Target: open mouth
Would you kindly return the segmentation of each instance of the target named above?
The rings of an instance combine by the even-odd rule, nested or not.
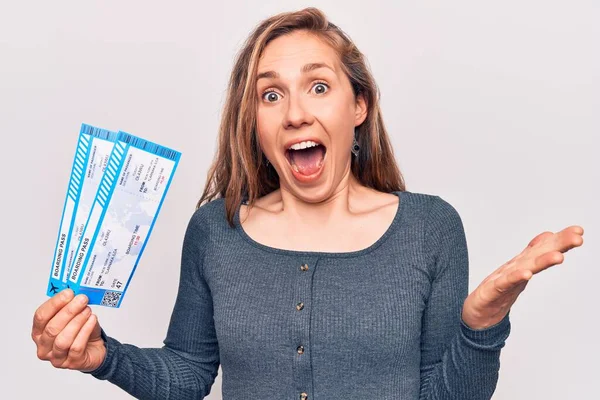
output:
[[[313,142],[311,144],[307,144],[305,148],[297,148],[298,149],[291,148],[285,151],[285,155],[293,170],[297,173],[304,176],[310,176],[316,174],[321,168],[325,159],[326,149],[324,145]],[[293,146],[297,147],[301,146]]]

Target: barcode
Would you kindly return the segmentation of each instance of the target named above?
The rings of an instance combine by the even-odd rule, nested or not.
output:
[[[116,307],[122,294],[122,292],[120,292],[106,291],[102,299],[101,304],[102,306]]]
[[[149,152],[171,160],[176,160],[178,157],[178,152],[156,144],[148,141],[144,139],[131,135],[121,131],[119,134],[119,140],[124,142],[132,146]]]
[[[86,134],[105,140],[111,141],[115,141],[117,137],[117,133],[106,129],[100,128],[85,124],[82,125],[80,133]]]

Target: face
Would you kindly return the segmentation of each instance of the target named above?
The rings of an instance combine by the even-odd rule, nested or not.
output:
[[[258,99],[257,118],[258,140],[263,151],[279,175],[281,189],[289,191],[302,198],[317,200],[335,192],[351,178],[351,148],[354,136],[354,128],[362,123],[366,117],[366,107],[362,96],[355,98],[350,82],[339,66],[338,56],[332,48],[311,34],[300,31],[295,31],[290,34],[279,37],[267,45],[259,61],[256,85]],[[297,150],[289,149],[293,144]]]

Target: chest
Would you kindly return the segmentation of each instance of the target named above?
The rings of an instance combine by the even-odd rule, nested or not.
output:
[[[289,222],[281,220],[273,221],[267,224],[258,222],[258,218],[246,220],[242,225],[244,232],[254,241],[269,247],[297,251],[329,252],[333,253],[352,252],[367,248],[378,242],[388,230],[393,222],[395,215],[395,208],[390,206],[376,214],[374,213],[347,219],[343,222],[332,223],[327,221],[299,222]]]
[[[364,361],[366,369],[398,364],[418,353],[421,328],[421,319],[429,291],[429,280],[418,262],[406,261],[399,255],[390,254],[378,258],[364,257],[333,259],[325,257],[265,257],[259,251],[251,262],[236,263],[233,257],[226,263],[207,262],[205,273],[213,296],[214,318],[223,366],[239,365],[239,360],[272,365],[296,365],[300,369],[305,361],[312,360],[312,367],[325,375],[336,372],[329,367],[350,362],[358,357]],[[261,347],[260,360],[251,360],[257,345]]]
[[[269,230],[261,229],[245,228],[248,235],[255,241],[269,247],[297,251],[334,252],[351,252],[360,250],[372,246],[383,233],[384,229],[369,229],[364,226],[334,227],[328,229],[303,226],[292,226],[287,229]]]

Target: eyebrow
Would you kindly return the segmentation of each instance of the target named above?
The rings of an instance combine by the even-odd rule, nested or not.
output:
[[[335,72],[333,68],[328,65],[324,63],[310,63],[306,64],[301,68],[301,72],[304,74],[317,69],[322,68],[327,68]],[[257,81],[263,78],[268,78],[277,79],[281,76],[277,72],[273,71],[267,71],[258,74],[255,81]]]

